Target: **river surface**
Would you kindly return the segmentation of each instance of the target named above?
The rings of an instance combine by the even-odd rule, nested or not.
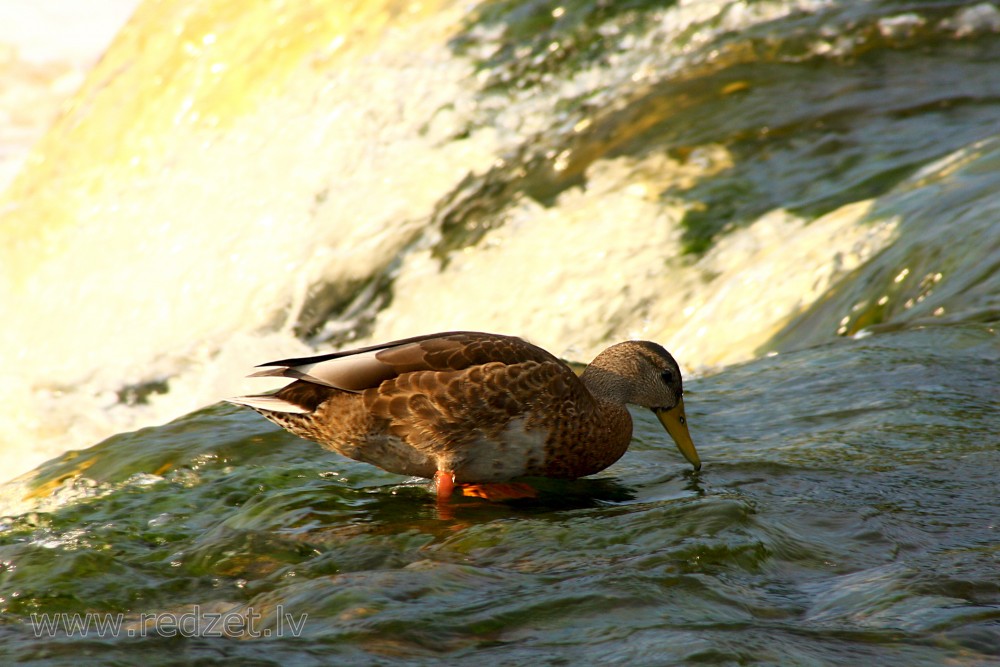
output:
[[[234,0],[144,2],[30,154],[0,201],[0,462],[0,659],[4,664],[503,665],[1000,665],[1000,7],[986,2],[687,2],[279,3],[248,6]],[[652,416],[638,411],[631,450],[606,472],[575,482],[536,481],[540,499],[503,503],[459,499],[442,513],[424,480],[402,478],[326,452],[221,399],[267,388],[242,376],[266,360],[451,328],[520,334],[570,360],[586,362],[607,343],[635,336],[658,340],[684,368],[687,416],[704,468],[692,473]]]
[[[635,443],[619,464],[591,478],[571,483],[542,482],[540,500],[508,504],[456,500],[452,517],[442,518],[427,486],[328,454],[235,407],[213,406],[167,425],[123,435],[42,466],[35,481],[55,506],[5,520],[0,560],[4,565],[4,654],[20,664],[125,664],[141,652],[147,664],[235,659],[252,664],[524,664],[996,665],[1000,659],[996,424],[998,344],[996,332],[984,326],[927,327],[766,358],[688,384],[688,414],[705,466],[693,474],[650,416],[638,413]],[[123,613],[121,638],[66,637],[35,639],[30,614]],[[208,624],[213,613],[245,618],[261,639],[222,639]],[[206,636],[173,639],[128,637],[146,627],[151,637],[185,617]],[[142,625],[139,613],[159,614],[162,626]],[[301,637],[290,637],[289,621],[302,621]]]

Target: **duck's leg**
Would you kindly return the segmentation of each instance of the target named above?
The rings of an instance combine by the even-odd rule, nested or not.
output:
[[[442,520],[450,521],[455,518],[450,498],[453,493],[455,486],[455,473],[441,470],[437,470],[434,475],[434,479],[436,495],[436,502],[438,518]]]
[[[435,472],[434,479],[437,499],[439,503],[446,501],[451,497],[455,487],[455,474],[451,472],[439,470]]]

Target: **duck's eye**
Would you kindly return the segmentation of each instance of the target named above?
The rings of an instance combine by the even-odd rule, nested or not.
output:
[[[670,385],[674,382],[674,375],[672,371],[668,369],[661,372],[661,376],[665,384]]]

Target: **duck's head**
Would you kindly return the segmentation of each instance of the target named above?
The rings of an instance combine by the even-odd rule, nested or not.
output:
[[[670,435],[685,458],[699,471],[702,464],[689,433],[684,408],[682,378],[679,366],[670,354],[659,344],[648,341],[627,341],[610,347],[599,354],[583,373],[582,378],[585,384],[594,394],[606,399],[650,408]]]

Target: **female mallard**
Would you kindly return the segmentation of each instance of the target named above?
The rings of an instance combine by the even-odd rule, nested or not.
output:
[[[579,377],[554,355],[517,337],[478,332],[450,332],[420,336],[358,349],[317,356],[269,362],[260,366],[275,367],[250,376],[285,376],[296,380],[274,394],[238,397],[228,400],[251,408],[296,435],[313,440],[342,455],[399,474],[435,478],[438,498],[450,497],[456,483],[468,486],[504,482],[523,475],[573,479],[599,472],[619,459],[630,445],[633,424],[625,403],[651,408],[689,462],[698,470],[701,464],[687,428],[682,397],[682,377],[677,363],[661,345],[646,341],[622,342],[602,351]],[[489,495],[476,490],[468,495]]]

